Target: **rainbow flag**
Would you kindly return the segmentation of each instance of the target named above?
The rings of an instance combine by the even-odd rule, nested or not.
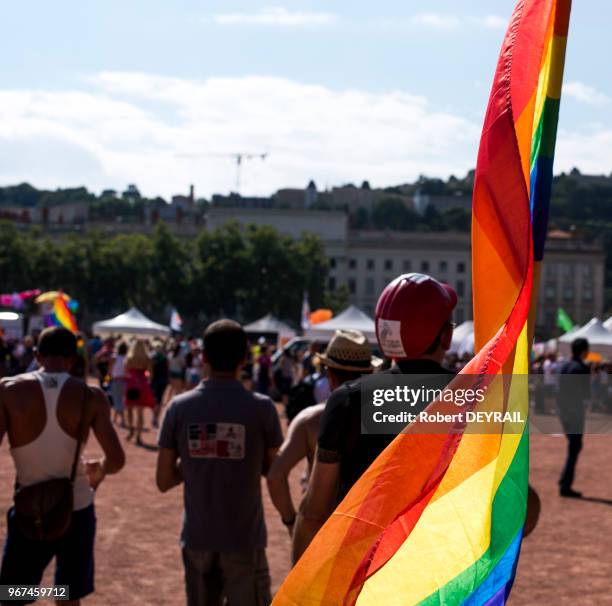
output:
[[[529,443],[527,423],[500,426],[498,432],[483,435],[469,425],[462,431],[425,435],[426,429],[417,422],[405,429],[371,465],[328,520],[280,588],[273,606],[324,606],[505,605],[515,575],[526,513]],[[477,354],[453,383],[500,375],[527,375],[534,286],[545,237],[555,138],[571,0],[520,0],[517,5],[502,47],[483,130],[475,180],[472,229],[474,314]],[[489,397],[501,397],[504,410],[528,413],[525,376]],[[434,402],[428,410],[449,412],[441,402]]]
[[[73,315],[68,308],[66,302],[62,296],[58,296],[54,302],[53,311],[54,321],[56,325],[66,328],[74,333],[78,332],[77,324]]]

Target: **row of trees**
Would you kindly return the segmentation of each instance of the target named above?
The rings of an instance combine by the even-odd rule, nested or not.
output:
[[[242,231],[235,223],[201,234],[193,240],[178,239],[161,224],[152,235],[118,235],[110,237],[94,231],[85,236],[73,236],[60,240],[54,240],[36,230],[21,231],[9,223],[0,223],[0,291],[10,292],[36,288],[44,290],[62,288],[81,303],[81,319],[85,325],[94,319],[111,316],[135,305],[153,317],[167,320],[168,308],[176,306],[192,328],[222,315],[244,321],[250,321],[269,312],[298,324],[304,290],[308,291],[312,307],[328,305],[338,308],[346,303],[336,295],[333,299],[325,290],[328,264],[321,241],[313,235],[305,234],[298,240],[281,235],[271,227],[251,227]]]

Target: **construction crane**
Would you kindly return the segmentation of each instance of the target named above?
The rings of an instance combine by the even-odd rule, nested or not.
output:
[[[215,153],[193,154],[176,154],[177,157],[186,158],[231,158],[235,161],[236,169],[236,182],[235,180],[236,193],[240,194],[241,173],[242,165],[245,160],[253,160],[258,159],[265,162],[270,152],[256,153],[250,153],[242,152],[240,153]]]

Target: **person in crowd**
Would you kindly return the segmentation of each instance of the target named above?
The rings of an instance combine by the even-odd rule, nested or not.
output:
[[[185,388],[185,373],[186,369],[185,358],[181,343],[177,342],[174,346],[170,354],[168,362],[169,370],[169,387],[166,395],[166,399],[169,400],[173,397],[183,392]]]
[[[117,473],[124,465],[125,457],[117,435],[110,421],[109,405],[103,392],[69,375],[77,354],[76,338],[69,330],[52,326],[41,333],[37,354],[41,370],[0,381],[0,444],[7,433],[16,473],[16,504],[9,510],[6,540],[0,573],[0,585],[40,585],[45,569],[55,556],[56,562],[54,584],[69,586],[69,601],[62,602],[68,605],[79,605],[81,599],[94,591],[94,543],[96,524],[94,508],[94,491],[108,474]],[[39,496],[45,492],[46,482],[61,478],[72,478],[72,513],[64,511],[70,518],[68,528],[55,528],[56,538],[33,539],[26,528],[36,530],[36,525],[29,523],[27,513]],[[80,462],[80,449],[91,429],[103,452],[103,458]],[[49,519],[45,528],[49,533],[53,527]],[[71,503],[69,499],[61,506],[70,508]]]
[[[7,373],[8,369],[9,350],[7,342],[6,342],[4,333],[0,327],[0,378],[4,377]]]
[[[582,449],[586,414],[585,403],[590,397],[590,368],[584,361],[589,351],[589,342],[583,338],[578,338],[571,342],[572,358],[561,366],[559,376],[559,388],[557,398],[557,406],[562,426],[568,442],[567,458],[559,482],[560,497],[579,498],[583,495],[572,488],[574,480],[576,467],[579,455]]]
[[[138,446],[143,445],[142,436],[144,421],[144,408],[153,410],[155,406],[155,399],[149,383],[149,374],[152,366],[145,341],[137,338],[130,346],[125,363],[126,374],[125,397],[129,430],[127,438],[129,441],[135,434],[135,441]],[[134,409],[136,413],[136,427],[134,427]]]
[[[76,337],[77,339],[77,358],[70,372],[72,376],[85,381],[88,375],[88,367],[89,369],[87,354],[87,347],[85,337],[82,333],[77,333]],[[35,357],[27,371],[33,371],[38,369],[38,363]]]
[[[280,355],[274,375],[274,379],[276,388],[281,396],[283,405],[286,407],[288,403],[289,395],[292,386],[293,386],[296,375],[297,363],[294,353],[288,350],[284,350]]]
[[[153,426],[158,427],[159,418],[163,404],[164,395],[166,391],[169,381],[169,368],[168,359],[164,350],[163,342],[157,340],[154,345],[154,352],[152,358],[151,385],[156,401],[153,418]]]
[[[257,391],[262,394],[268,395],[272,380],[272,362],[268,345],[264,342],[260,346],[260,353],[257,359],[257,364],[258,368],[257,373]]]
[[[110,338],[105,340],[103,345],[95,355],[95,359],[96,371],[100,387],[105,388],[107,387],[109,376],[109,370],[112,358],[114,354],[114,340]]]
[[[289,427],[287,436],[268,473],[267,482],[272,502],[280,514],[283,523],[292,535],[297,512],[291,498],[288,480],[291,471],[301,460],[306,459],[308,464],[308,476],[312,467],[321,417],[325,406],[325,401],[304,409],[294,418]],[[348,382],[356,380],[363,374],[371,373],[380,361],[372,355],[371,347],[363,334],[358,331],[337,331],[331,340],[324,354],[317,354],[319,362],[326,367],[330,386],[332,390]]]
[[[126,342],[120,342],[117,347],[117,351],[113,356],[111,360],[110,371],[111,380],[110,389],[112,401],[113,413],[113,421],[115,424],[120,423],[120,427],[125,428],[125,398],[127,374],[126,367],[126,360],[128,349]]]
[[[301,362],[301,379],[314,374],[317,371],[315,362],[318,354],[320,350],[320,343],[314,341],[309,344],[308,350],[305,354]]]
[[[544,406],[546,414],[554,414],[554,410],[556,402],[558,387],[558,377],[559,363],[556,354],[552,353],[547,355],[542,364],[542,370],[544,377]]]
[[[340,386],[330,395],[322,417],[315,460],[309,485],[297,518],[293,539],[293,557],[296,562],[332,511],[368,467],[392,440],[394,436],[384,435],[363,435],[361,431],[361,379]],[[376,307],[377,337],[382,353],[396,363],[388,372],[402,374],[422,374],[449,375],[449,381],[453,373],[440,365],[450,347],[453,333],[452,313],[457,303],[457,295],[451,287],[423,274],[406,274],[395,279],[383,290]]]
[[[241,325],[229,320],[220,320],[210,325],[204,333],[204,359],[207,369],[207,378],[195,389],[174,398],[167,408],[160,432],[156,479],[159,490],[165,492],[180,484],[184,484],[184,511],[181,541],[188,606],[202,606],[221,603],[220,592],[231,605],[250,606],[264,606],[270,604],[270,578],[265,554],[266,536],[261,490],[261,476],[265,475],[282,441],[280,422],[274,404],[267,396],[247,391],[239,380],[241,369],[247,357],[247,337]],[[219,589],[217,569],[223,581]]]
[[[186,364],[186,379],[187,389],[192,389],[196,387],[203,378],[203,369],[202,350],[197,345],[192,348],[187,357]]]
[[[35,346],[33,337],[30,335],[26,335],[23,340],[23,346],[21,354],[19,360],[19,372],[22,373],[27,371],[33,361],[35,357]]]

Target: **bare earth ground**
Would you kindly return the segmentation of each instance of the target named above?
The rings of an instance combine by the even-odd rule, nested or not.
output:
[[[558,498],[556,483],[565,448],[565,438],[535,435],[532,439],[532,463],[531,482],[542,499],[542,513],[539,525],[531,536],[525,540],[511,603],[515,605],[559,605],[586,606],[612,604],[612,436],[587,436],[575,486],[592,500],[575,501]],[[96,593],[84,602],[92,606],[167,604],[176,605],[184,603],[181,560],[177,541],[181,520],[181,491],[176,489],[164,495],[158,493],[154,484],[155,451],[125,442],[129,463],[120,475],[107,478],[99,490],[96,499],[98,526],[96,553]],[[289,570],[289,538],[263,489],[269,537],[268,555],[275,590]],[[0,511],[5,511],[10,504],[14,471],[5,445],[0,453]],[[298,495],[299,470],[292,477],[293,494]],[[150,431],[143,437],[152,447],[156,435]],[[0,524],[0,540],[4,541],[5,525],[4,520]],[[45,582],[51,582],[50,570],[46,572]]]

